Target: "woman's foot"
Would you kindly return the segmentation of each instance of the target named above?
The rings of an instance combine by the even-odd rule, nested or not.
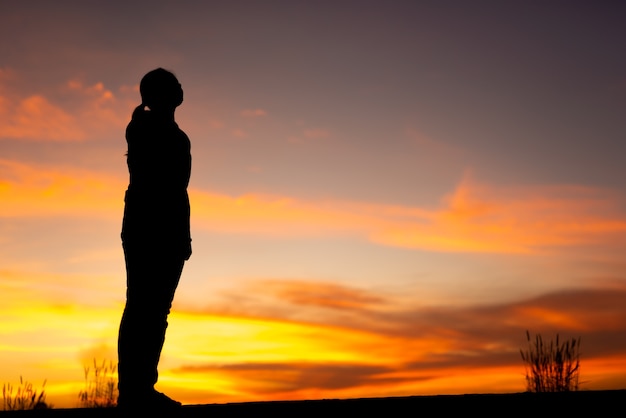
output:
[[[138,394],[130,394],[120,395],[118,399],[118,408],[132,410],[137,410],[141,411],[148,410],[157,410],[161,411],[166,410],[171,410],[180,408],[183,405],[179,402],[170,398],[166,395],[153,389],[149,392]]]
[[[151,396],[150,402],[159,407],[159,408],[172,409],[176,409],[181,407],[182,405],[181,403],[175,400],[170,398],[166,395],[162,393],[155,390]]]

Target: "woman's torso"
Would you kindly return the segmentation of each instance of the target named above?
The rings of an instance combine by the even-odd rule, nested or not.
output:
[[[174,121],[161,121],[146,112],[141,117],[135,118],[129,123],[126,132],[128,147],[127,161],[130,177],[129,186],[126,192],[124,217],[122,229],[122,240],[127,244],[148,245],[152,243],[170,246],[186,245],[190,240],[189,225],[190,210],[187,190],[191,169],[190,140]]]

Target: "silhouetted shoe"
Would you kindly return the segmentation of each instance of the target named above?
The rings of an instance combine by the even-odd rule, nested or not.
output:
[[[154,405],[160,409],[179,409],[182,405],[181,403],[168,397],[168,396],[162,393],[155,390],[151,396],[151,400],[147,401]]]
[[[170,411],[179,409],[182,405],[181,403],[170,398],[164,394],[153,389],[152,391],[132,396],[120,396],[118,399],[118,408],[131,411]]]

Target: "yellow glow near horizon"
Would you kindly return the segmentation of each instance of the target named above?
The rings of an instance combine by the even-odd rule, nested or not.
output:
[[[159,388],[187,403],[197,403],[337,397],[389,396],[494,392],[516,392],[525,390],[522,363],[500,366],[433,366],[433,357],[467,350],[454,334],[442,329],[432,335],[395,336],[378,331],[261,317],[180,311],[171,313],[168,335],[161,362]],[[4,365],[0,378],[5,382],[15,382],[20,374],[35,385],[47,378],[48,400],[58,407],[77,407],[77,393],[84,386],[82,364],[90,356],[115,356],[115,343],[121,306],[96,307],[64,305],[56,306],[33,300],[19,310],[0,310],[0,317],[13,319],[3,323],[0,332],[7,342],[0,346],[0,354],[13,359],[13,363]],[[583,359],[582,381],[591,381],[587,388],[601,388],[623,383],[626,366],[625,356]],[[348,379],[345,384],[338,384],[334,374],[343,370],[347,372],[341,379]],[[424,369],[419,368],[420,363],[430,366]]]
[[[253,358],[255,362],[345,362],[366,361],[374,364],[379,363],[391,353],[381,352],[390,350],[380,345],[380,338],[377,334],[345,328],[272,319],[187,314],[174,312],[171,316],[168,347],[180,359],[196,360],[201,359],[208,363],[226,360],[230,363],[246,362]]]

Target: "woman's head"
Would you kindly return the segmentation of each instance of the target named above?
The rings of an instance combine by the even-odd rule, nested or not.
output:
[[[147,106],[152,110],[172,110],[181,104],[183,100],[183,92],[180,84],[174,74],[162,68],[158,68],[147,73],[142,79],[140,83],[140,91],[143,105]]]

